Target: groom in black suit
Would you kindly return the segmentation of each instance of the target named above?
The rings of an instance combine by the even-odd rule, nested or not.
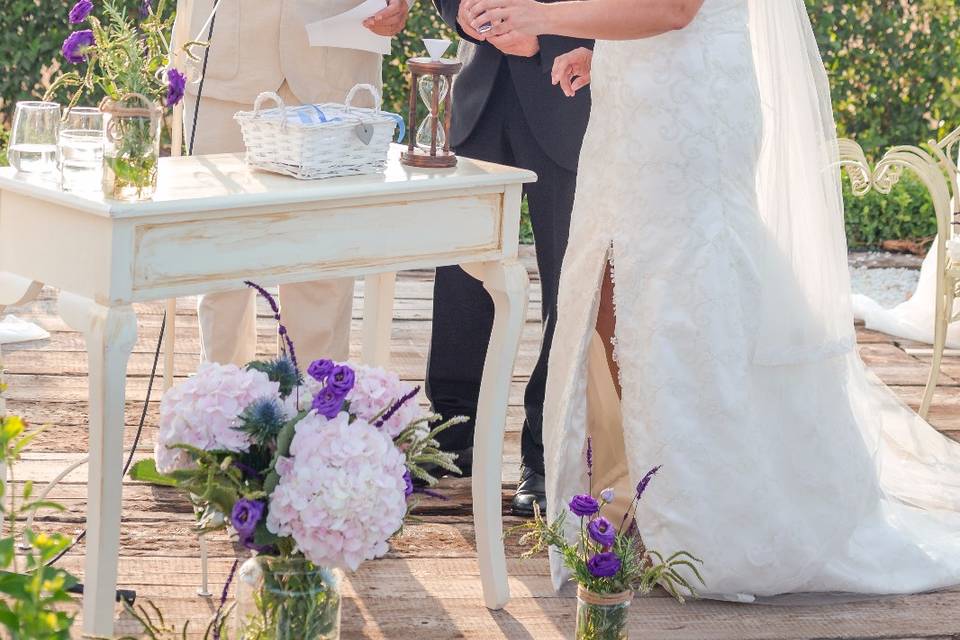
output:
[[[460,0],[433,0],[445,22],[474,45],[473,56],[465,56],[465,64],[454,85],[450,143],[459,155],[523,168],[536,172],[540,180],[525,187],[534,234],[538,266],[541,280],[543,333],[539,356],[525,392],[524,402],[526,415],[521,442],[522,458],[521,479],[511,507],[516,515],[532,515],[535,501],[545,510],[542,426],[548,357],[555,326],[560,269],[568,239],[579,155],[590,111],[590,93],[583,89],[570,99],[550,79],[555,57],[580,47],[593,47],[592,41],[556,36],[527,37],[512,34],[486,39],[470,27],[469,18],[460,15]],[[480,283],[469,276],[458,266],[437,268],[435,283],[432,340],[427,373],[427,392],[435,411],[444,416],[467,415],[472,421],[439,434],[442,448],[460,454],[459,464],[469,476],[472,463],[472,439],[482,371],[493,322],[493,302]]]

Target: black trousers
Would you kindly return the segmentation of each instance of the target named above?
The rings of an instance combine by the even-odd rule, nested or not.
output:
[[[536,172],[540,180],[525,187],[535,239],[536,256],[541,280],[543,332],[539,355],[524,395],[525,415],[521,447],[523,464],[542,474],[544,465],[542,432],[543,410],[548,358],[556,321],[557,294],[561,266],[567,243],[576,183],[576,173],[560,166],[544,153],[528,126],[507,65],[502,64],[494,91],[476,128],[456,152],[462,156],[514,166]],[[446,430],[439,438],[444,450],[459,450],[472,446],[481,377],[494,315],[493,302],[480,282],[470,277],[458,266],[438,268],[435,281],[432,338],[428,362],[426,391],[435,411],[445,417],[467,415],[471,422]]]

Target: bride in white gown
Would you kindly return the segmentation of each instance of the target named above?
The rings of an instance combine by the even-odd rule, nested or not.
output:
[[[648,546],[668,552],[683,548],[702,558],[707,596],[745,601],[781,594],[815,592],[877,594],[918,592],[960,584],[960,448],[922,421],[866,370],[855,350],[834,125],[826,77],[802,0],[587,0],[542,5],[531,0],[463,0],[475,28],[492,21],[492,34],[515,32],[599,38],[594,54],[582,49],[557,62],[553,71],[568,93],[592,80],[593,111],[580,162],[577,199],[561,284],[558,327],[551,356],[545,422],[548,515],[552,520],[587,483],[583,449],[591,432],[596,455],[594,487],[617,483],[619,499],[629,500],[632,486],[653,465],[664,465],[652,489],[641,502],[637,520]],[[550,558],[557,588],[566,580],[560,557]]]

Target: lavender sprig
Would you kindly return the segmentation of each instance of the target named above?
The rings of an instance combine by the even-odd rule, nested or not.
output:
[[[374,426],[380,428],[404,406],[407,402],[416,397],[420,390],[420,386],[416,386],[396,402],[375,422]]]
[[[275,298],[263,287],[251,281],[248,280],[243,283],[253,289],[262,297],[266,300],[274,314],[274,318],[278,324],[278,334],[283,338],[285,346],[283,350],[285,355],[289,357],[297,373],[298,380],[300,373],[293,343],[289,336],[288,331],[281,319],[280,307]]]
[[[635,495],[618,528],[618,533],[622,532],[624,525],[631,514],[635,514],[635,510],[642,496],[653,477],[662,467],[658,465],[646,473],[637,485]]]
[[[591,496],[593,493],[592,483],[593,475],[593,460],[592,437],[588,435],[587,440],[587,446],[586,455],[587,471],[589,483],[589,489]]]
[[[220,622],[227,599],[230,587],[239,563],[239,558],[233,562],[233,563],[222,591],[218,607],[215,616],[213,624],[213,640],[221,640],[220,629]]]

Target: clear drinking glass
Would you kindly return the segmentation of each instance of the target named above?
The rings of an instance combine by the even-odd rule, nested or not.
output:
[[[27,101],[17,103],[15,112],[8,156],[11,165],[21,172],[35,174],[55,173],[57,166],[56,158],[60,117],[60,105],[56,103]]]
[[[71,191],[96,191],[101,189],[103,173],[104,135],[104,115],[99,109],[90,107],[74,107],[65,114],[62,122],[59,136],[58,155],[63,189]]]

